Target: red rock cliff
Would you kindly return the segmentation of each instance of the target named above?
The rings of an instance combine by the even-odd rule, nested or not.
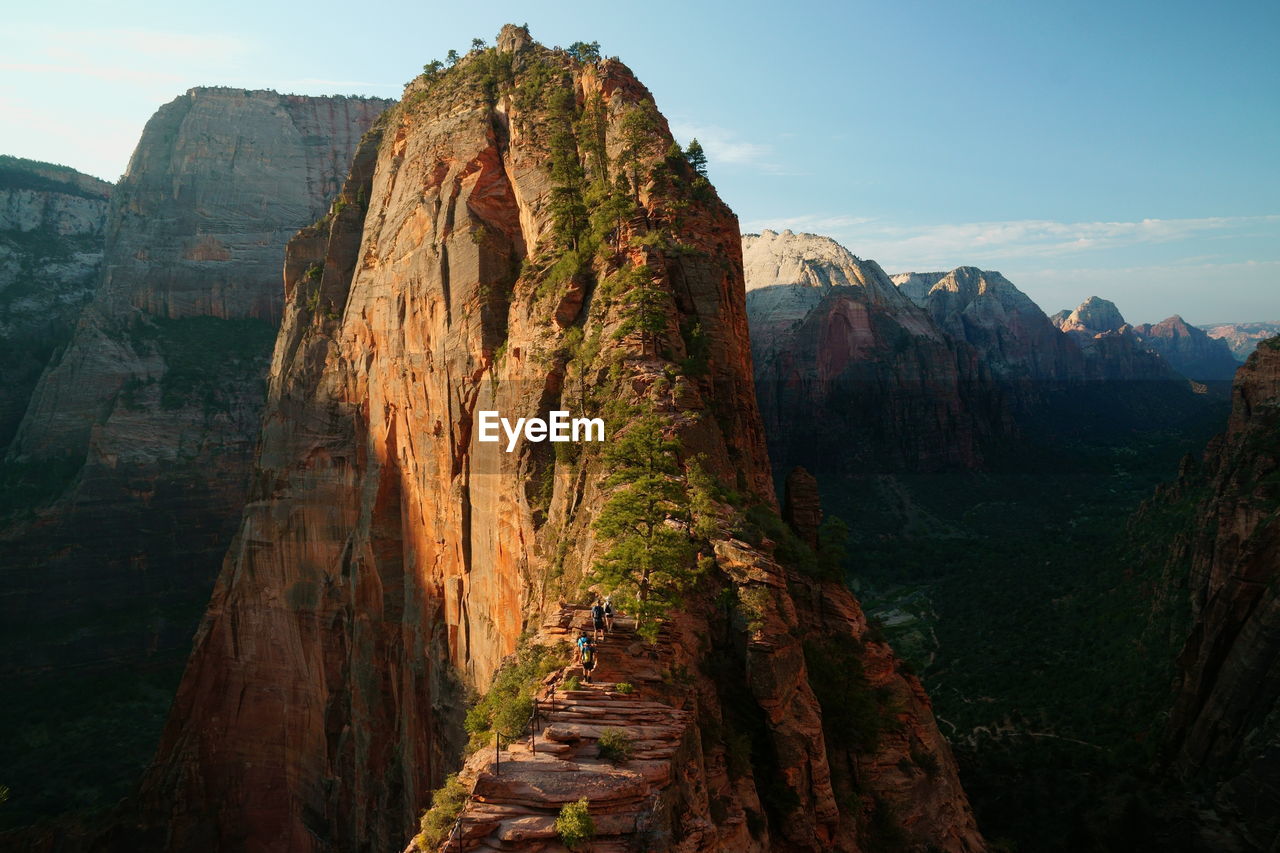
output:
[[[455,67],[416,81],[363,144],[343,193],[324,224],[303,230],[288,248],[286,317],[276,345],[254,487],[179,691],[161,749],[142,793],[138,820],[117,835],[175,850],[388,850],[407,843],[434,786],[456,766],[464,688],[481,689],[521,636],[575,594],[599,550],[591,524],[604,500],[607,475],[598,449],[584,444],[566,453],[522,440],[514,453],[476,439],[477,412],[494,409],[511,418],[554,410],[607,411],[618,403],[651,409],[716,479],[771,514],[775,506],[751,374],[737,219],[680,155],[648,92],[618,60],[582,61],[528,42],[527,32],[508,27],[495,50],[473,52]],[[915,845],[957,851],[983,848],[951,761],[916,679],[899,673],[886,646],[863,639],[864,622],[848,590],[804,577],[734,536],[727,521],[714,536],[715,567],[675,621],[701,745],[681,801],[712,820],[701,849],[867,850],[876,820],[887,820]],[[865,676],[868,706],[890,734],[872,744],[825,720],[807,670],[831,646]],[[755,731],[750,767],[728,772],[724,728],[733,719]],[[750,628],[723,603],[744,595],[753,603]],[[902,756],[929,755],[927,773]]]

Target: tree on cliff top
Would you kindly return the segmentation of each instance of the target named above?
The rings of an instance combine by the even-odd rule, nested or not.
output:
[[[611,545],[594,567],[596,582],[616,597],[621,608],[635,613],[641,634],[655,637],[658,619],[675,606],[699,574],[693,540],[690,532],[691,500],[683,469],[677,456],[680,443],[664,435],[662,419],[651,413],[633,420],[605,451],[604,460],[611,473],[605,484],[616,488],[601,510],[593,527]]]
[[[707,177],[707,159],[703,147],[696,138],[693,138],[684,153],[687,160],[697,174],[703,178]]]

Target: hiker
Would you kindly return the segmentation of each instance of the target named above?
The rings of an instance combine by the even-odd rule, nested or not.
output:
[[[612,634],[615,614],[611,600],[611,596],[606,596],[604,603],[604,615],[606,631]]]
[[[580,635],[575,644],[575,650],[578,663],[582,664],[585,662],[586,650],[590,645],[590,641],[585,630]]]
[[[583,681],[588,684],[592,683],[591,673],[595,669],[598,659],[595,647],[589,640],[582,646],[582,666],[584,674]]]
[[[598,598],[591,609],[591,614],[593,626],[593,640],[598,641],[603,641],[605,622],[605,610]]]

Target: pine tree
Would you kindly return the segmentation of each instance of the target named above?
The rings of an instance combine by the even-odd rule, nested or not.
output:
[[[635,613],[641,633],[652,638],[657,632],[657,620],[681,601],[682,595],[697,579],[699,571],[694,544],[688,527],[691,520],[691,499],[678,455],[680,444],[664,435],[662,419],[652,413],[635,418],[607,449],[603,460],[612,472],[605,485],[614,488],[593,526],[610,547],[595,565],[595,580],[618,600],[622,609]]]
[[[628,265],[617,272],[610,284],[609,291],[620,293],[622,321],[616,333],[618,339],[635,333],[639,336],[642,355],[656,354],[661,336],[668,328],[668,318],[671,305],[669,293],[655,282],[648,268]]]
[[[589,43],[579,41],[572,44],[566,49],[569,55],[579,62],[583,63],[592,62],[599,62],[601,58],[600,45],[598,41]]]
[[[458,53],[456,50],[450,49],[446,56],[446,64],[451,67],[457,64],[460,58]]]
[[[685,151],[685,157],[696,173],[703,178],[707,178],[707,159],[703,148],[696,138],[693,138]]]

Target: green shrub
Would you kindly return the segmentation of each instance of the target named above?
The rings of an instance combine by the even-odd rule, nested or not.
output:
[[[615,691],[621,694],[630,694],[634,692],[634,687],[631,683],[625,682],[620,682],[615,685]]]
[[[435,851],[444,842],[465,805],[468,792],[455,773],[447,777],[443,786],[434,792],[430,809],[424,812],[420,820],[420,832],[414,839],[414,849],[421,851]]]
[[[589,813],[589,801],[584,797],[575,802],[564,804],[555,822],[556,830],[562,842],[572,850],[581,849],[583,844],[589,841],[595,836],[596,830],[594,822]]]
[[[515,735],[522,731],[532,711],[532,700],[545,677],[568,663],[569,657],[567,644],[552,648],[536,645],[521,646],[495,675],[489,691],[466,714],[464,726],[470,737],[468,751],[473,752],[491,742],[490,736],[495,727],[504,735]]]
[[[629,761],[634,752],[634,743],[632,737],[622,730],[615,728],[607,728],[602,731],[598,741],[598,757],[608,760],[616,764]]]
[[[571,676],[563,682],[561,689],[565,691],[575,691],[580,689],[580,679],[576,676]]]

